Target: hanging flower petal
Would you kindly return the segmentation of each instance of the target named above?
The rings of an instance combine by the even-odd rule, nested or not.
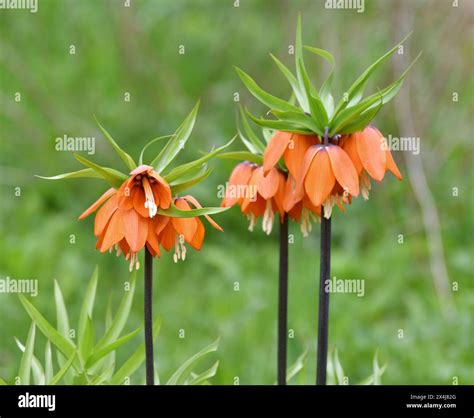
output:
[[[296,204],[301,201],[304,195],[304,187],[299,187],[294,177],[290,174],[289,174],[285,185],[283,207],[286,212],[291,211]]]
[[[130,246],[131,252],[137,252],[142,249],[145,244],[148,232],[148,224],[147,219],[140,216],[133,208],[124,212],[123,221],[123,229],[127,242]]]
[[[137,188],[134,194],[133,199],[133,206],[136,211],[143,217],[145,218],[149,218],[149,212],[147,208],[145,206],[145,193],[142,188]]]
[[[319,151],[323,149],[323,145],[315,145],[310,147],[306,153],[304,158],[301,164],[298,174],[295,178],[296,186],[296,195],[302,194],[304,189],[304,180],[307,174],[315,156]]]
[[[116,194],[110,198],[99,210],[96,215],[94,221],[94,235],[99,236],[102,232],[113,214],[117,209],[118,196]]]
[[[149,218],[148,220],[147,239],[146,238],[147,244],[153,249],[155,253],[154,256],[160,256],[160,251],[158,238],[154,228],[155,223],[154,223],[153,219]]]
[[[165,227],[161,233],[159,238],[161,244],[165,250],[169,252],[174,246],[176,241],[177,233],[174,228],[172,222],[168,222]]]
[[[202,247],[202,245],[205,235],[205,228],[201,220],[197,218],[196,220],[197,222],[197,228],[195,234],[193,238],[189,243],[193,248],[199,251]]]
[[[362,164],[371,177],[378,181],[382,180],[385,174],[386,162],[385,151],[383,141],[383,137],[377,129],[371,127],[367,127],[361,132],[354,133],[358,154]]]
[[[165,216],[161,216],[159,215],[155,217],[154,218],[155,232],[158,236],[159,235],[170,221],[171,218]]]
[[[276,193],[278,189],[279,181],[279,177],[277,168],[272,167],[266,176],[264,174],[263,167],[258,167],[255,171],[257,178],[257,189],[261,196],[265,199],[269,199],[273,197]]]
[[[112,188],[110,188],[95,202],[85,211],[80,215],[78,219],[80,220],[88,216],[99,208],[101,204],[105,202],[110,196],[114,195],[117,191],[116,189]]]
[[[202,209],[202,207],[198,201],[193,196],[189,195],[184,195],[186,196],[181,197],[186,200],[192,204],[198,209]],[[223,228],[219,225],[208,215],[203,215],[206,219],[212,226],[220,231],[223,231]]]
[[[320,206],[325,200],[331,192],[336,180],[332,170],[328,153],[326,149],[321,148],[315,155],[313,159],[306,175],[304,184],[306,192],[314,206]]]
[[[237,203],[241,203],[243,199],[243,196],[239,196],[237,192],[232,195],[231,191],[240,187],[247,186],[250,179],[256,166],[246,161],[237,165],[232,172],[229,179],[228,184],[229,188],[226,188],[226,194],[221,204],[222,207],[230,207]]]
[[[398,180],[402,180],[402,176],[394,160],[390,151],[391,150],[386,149],[385,153],[386,159],[386,169],[391,171],[395,176]]]
[[[275,204],[280,215],[280,221],[283,222],[285,213],[284,204],[285,195],[286,181],[285,177],[283,173],[279,171],[277,171],[279,180],[278,187],[277,191],[273,198],[273,200]]]
[[[284,160],[289,172],[294,176],[298,176],[300,167],[306,153],[310,146],[320,143],[319,137],[312,135],[303,135],[294,133],[291,137],[291,139],[284,153]]]
[[[359,176],[361,172],[362,172],[364,168],[361,161],[357,150],[356,139],[356,135],[349,135],[343,137],[340,142],[342,149],[347,153],[353,164]]]
[[[282,156],[288,145],[292,136],[292,134],[288,132],[277,131],[274,135],[270,140],[265,150],[263,158],[264,162],[263,167],[265,175],[269,172],[272,167],[276,165]]]
[[[107,226],[100,249],[102,253],[106,251],[115,244],[124,238],[123,220],[123,216],[124,212],[121,210],[116,210],[112,216]]]
[[[184,236],[185,240],[189,243],[193,238],[197,228],[196,218],[172,218],[173,226],[177,233]],[[175,200],[175,205],[178,209],[185,210],[191,210],[190,206],[183,198]]]
[[[359,193],[359,189],[358,174],[350,158],[340,146],[330,144],[326,148],[330,159],[332,170],[338,182],[345,191],[356,197]]]

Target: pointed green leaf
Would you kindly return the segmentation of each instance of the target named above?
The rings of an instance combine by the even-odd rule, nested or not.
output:
[[[304,91],[309,105],[309,111],[320,132],[324,132],[324,129],[328,122],[328,116],[317,90],[313,87],[310,80],[304,63],[303,52],[301,17],[299,14],[297,25],[295,51],[295,60],[297,75],[301,90]]]
[[[91,352],[92,352],[95,341],[95,333],[92,318],[88,316],[86,322],[86,326],[84,331],[84,335],[79,348],[81,353],[81,359],[84,363],[89,357]]]
[[[115,366],[115,360],[116,358],[114,350],[104,358],[98,361],[91,367],[89,367],[88,372],[91,374],[96,375],[101,373],[112,368],[112,372],[109,372],[108,380],[112,376]],[[111,303],[112,305],[112,299],[109,297],[106,310],[105,321],[105,330],[109,329],[112,325],[113,321]]]
[[[130,377],[141,366],[145,359],[145,344],[141,343],[137,350],[132,354],[119,370],[115,373],[111,379],[110,384],[114,385],[118,385],[123,384],[125,378]],[[157,317],[155,320],[153,326],[153,341],[157,338],[161,324],[161,318]]]
[[[36,356],[33,353],[31,361],[31,369],[33,377],[33,384],[36,385],[44,385],[45,383],[45,374],[42,365]],[[15,341],[22,353],[25,353],[26,347],[15,337]]]
[[[65,338],[69,338],[69,332],[70,330],[68,317],[67,310],[65,305],[63,296],[57,280],[54,280],[54,295],[55,299],[56,309],[57,329]]]
[[[54,373],[53,369],[52,356],[51,344],[49,340],[46,341],[45,350],[45,378],[46,384],[50,384],[51,379],[52,380]]]
[[[265,145],[255,133],[251,127],[246,116],[242,106],[239,106],[240,120],[243,126],[245,134],[240,130],[240,123],[237,123],[238,132],[241,139],[248,148],[250,147],[245,143],[247,142],[252,144],[255,152],[264,154],[263,153],[265,149]]]
[[[214,214],[220,213],[225,211],[230,208],[216,207],[206,207],[198,209],[185,210],[181,210],[177,208],[173,203],[168,209],[158,209],[158,214],[163,215],[170,217],[188,218]]]
[[[334,356],[334,367],[338,385],[344,385],[344,378],[345,376],[344,371],[340,362],[337,349],[335,349]]]
[[[136,270],[131,275],[130,285],[130,289],[127,291],[124,290],[124,294],[121,301],[118,309],[111,326],[106,333],[97,344],[95,351],[99,350],[112,342],[117,339],[120,335],[125,325],[129,315],[132,304],[135,291],[136,283]]]
[[[143,159],[145,151],[152,145],[158,141],[175,136],[175,134],[171,134],[173,135],[166,135],[155,138],[148,142],[142,149],[140,153],[139,160],[139,165],[142,165],[143,163]]]
[[[167,143],[153,161],[149,164],[154,167],[157,172],[160,173],[166,168],[184,147],[193,129],[199,107],[200,102],[198,101],[189,114],[178,128],[172,138]]]
[[[104,346],[104,347],[94,351],[94,352],[87,360],[86,364],[86,368],[92,367],[96,362],[100,360],[111,352],[115,350],[125,344],[136,336],[141,331],[142,327],[140,327],[128,334],[117,339],[109,344]]]
[[[330,134],[331,136],[337,133],[350,133],[360,129],[368,124],[380,109],[380,107],[392,99],[399,91],[408,72],[421,55],[420,53],[401,75],[398,79],[382,90],[374,94],[367,97],[355,106],[347,107],[339,112],[337,116],[330,124]]]
[[[98,126],[107,140],[119,155],[131,172],[134,168],[138,167],[137,166],[135,162],[131,156],[122,149],[120,147],[111,136],[100,123],[96,117],[94,114],[94,116],[95,120]]]
[[[411,36],[412,32],[410,32],[407,36],[391,49],[378,59],[363,72],[347,91],[347,100],[341,99],[336,108],[334,115],[335,115],[341,110],[348,106],[357,97],[362,97],[365,86],[368,79],[407,39]]]
[[[88,384],[88,385],[92,386],[101,385],[108,380],[109,380],[110,376],[113,372],[114,365],[111,365],[102,373],[94,377]]]
[[[188,378],[192,370],[201,359],[208,354],[217,351],[219,343],[219,339],[218,339],[212,343],[201,350],[186,361],[181,365],[171,377],[166,384],[169,385],[177,385],[184,384]]]
[[[378,350],[377,350],[374,356],[373,363],[373,367],[374,385],[380,385],[381,383],[381,373],[380,368],[378,362]]]
[[[196,176],[190,178],[184,179],[184,176],[179,179],[175,180],[174,182],[170,183],[171,190],[173,194],[189,189],[195,185],[200,183],[208,177],[212,171],[212,169],[207,169],[205,164]]]
[[[58,180],[72,178],[96,178],[103,179],[103,176],[98,173],[91,168],[85,168],[87,169],[77,170],[79,171],[65,173],[54,176],[49,177],[37,175],[34,176],[36,177],[48,180]]]
[[[289,69],[279,60],[272,54],[269,54],[284,75],[290,84],[297,100],[304,112],[309,112],[309,107],[307,98],[305,94],[301,90],[299,83],[297,79]]]
[[[67,361],[61,368],[58,372],[51,380],[49,383],[51,385],[57,385],[69,370],[73,364],[76,357],[76,352],[74,351],[73,353]]]
[[[234,67],[242,81],[247,88],[251,94],[268,107],[272,109],[283,111],[297,111],[298,109],[296,106],[292,105],[286,101],[279,98],[268,93],[258,86],[256,82],[247,74],[238,67]]]
[[[291,366],[287,368],[286,379],[287,383],[291,381],[291,379],[295,376],[301,371],[302,371],[305,366],[307,359],[308,349],[306,349],[297,359]]]
[[[341,128],[338,133],[343,134],[348,134],[356,132],[361,131],[372,121],[383,106],[383,102],[381,100],[377,107],[371,108],[361,113],[359,117],[353,122],[348,123]]]
[[[283,121],[287,121],[295,125],[298,125],[322,136],[325,134],[315,123],[313,118],[308,116],[301,112],[280,112],[275,110],[271,110],[273,114]]]
[[[56,348],[68,358],[75,352],[75,347],[73,343],[69,340],[64,337],[54,328],[28,300],[24,295],[20,294],[18,296],[23,306],[32,320],[33,320],[40,330],[51,342]],[[75,368],[79,371],[79,366],[75,363]]]
[[[331,69],[329,74],[327,78],[322,85],[320,91],[320,96],[329,118],[331,116],[334,110],[334,102],[333,97],[330,93],[333,79],[335,65],[335,61],[333,55],[326,50],[309,46],[304,46],[304,48],[313,53],[320,56],[326,60],[331,65]]]
[[[96,266],[87,287],[84,297],[79,317],[78,332],[78,342],[79,350],[81,358],[85,359],[85,351],[84,338],[85,336],[88,318],[92,318],[93,314],[93,310],[95,299],[98,281],[99,268]]]
[[[230,152],[221,154],[217,157],[219,158],[226,159],[230,159],[242,161],[248,161],[261,165],[263,164],[263,157],[262,155],[258,155],[247,151],[233,151],[235,152]]]
[[[219,360],[218,360],[208,369],[203,372],[198,374],[192,373],[187,383],[189,385],[200,385],[205,384],[208,380],[216,375],[219,364]]]
[[[402,86],[405,79],[409,71],[414,65],[421,56],[423,52],[420,52],[416,57],[410,64],[396,81],[392,83],[381,91],[380,93],[382,96],[382,105],[386,104],[396,96]],[[367,109],[370,109],[377,106],[377,104],[373,104]]]
[[[311,134],[314,132],[307,129],[300,125],[295,124],[288,121],[278,120],[259,119],[254,116],[246,110],[248,117],[254,122],[260,126],[273,129],[275,130],[291,132],[305,134]]]
[[[119,188],[123,182],[123,181],[127,179],[128,177],[119,172],[115,170],[100,166],[87,159],[83,157],[78,154],[74,154],[74,157],[82,164],[89,167],[95,171],[114,188]]]
[[[21,385],[30,385],[30,378],[32,366],[32,362],[34,346],[35,338],[35,333],[36,329],[34,321],[30,327],[26,343],[20,365],[19,372],[19,376]]]
[[[235,135],[228,143],[220,147],[215,149],[202,157],[196,160],[179,166],[170,171],[169,173],[163,176],[166,181],[170,183],[185,175],[190,171],[197,167],[201,167],[205,163],[231,145],[235,139]]]
[[[343,109],[334,120],[330,123],[329,130],[329,135],[332,136],[340,132],[343,127],[351,123],[355,123],[360,117],[368,108],[374,104],[380,104],[383,97],[382,92],[380,92],[365,99],[357,105]]]
[[[35,175],[35,177],[48,180],[58,180],[74,178],[89,178],[104,179],[104,176],[95,170],[91,168],[87,168],[73,172],[65,173],[50,177]],[[128,177],[125,174],[111,168],[105,167],[101,167],[106,171],[113,176],[121,179],[121,182],[125,181]]]

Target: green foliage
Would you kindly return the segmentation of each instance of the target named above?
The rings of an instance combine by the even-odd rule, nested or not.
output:
[[[236,71],[244,84],[253,96],[269,108],[271,113],[279,120],[257,118],[247,111],[248,116],[257,124],[268,128],[306,134],[314,133],[322,137],[327,127],[330,136],[337,134],[348,134],[362,129],[373,119],[380,108],[391,100],[399,90],[408,71],[421,54],[417,57],[397,81],[361,101],[367,81],[382,64],[405,42],[409,35],[402,40],[365,70],[346,92],[334,110],[334,101],[331,89],[335,65],[334,56],[324,49],[308,46],[303,46],[302,37],[301,17],[299,15],[297,25],[295,51],[296,78],[282,62],[272,55],[273,59],[291,86],[295,97],[299,103],[299,107],[293,105],[291,100],[286,101],[268,93],[260,87],[247,73],[236,67]],[[323,58],[331,65],[330,73],[319,90],[312,84],[305,65],[303,54],[304,49]]]
[[[184,147],[193,129],[199,107],[199,101],[176,131],[172,137],[162,149],[158,155],[151,161],[150,165],[155,167],[156,171],[160,173],[167,167]]]
[[[77,346],[70,336],[71,331],[67,309],[59,284],[55,282],[54,291],[57,319],[56,329],[22,294],[20,300],[32,321],[25,346],[15,338],[18,347],[22,353],[18,374],[15,380],[15,384],[27,385],[31,383],[41,385],[53,385],[68,383],[93,385],[106,384],[129,384],[130,378],[138,371],[145,360],[145,347],[143,341],[136,350],[121,366],[116,364],[116,352],[141,333],[141,326],[128,334],[121,335],[128,320],[135,292],[136,275],[132,274],[128,288],[123,296],[116,313],[112,320],[111,310],[107,311],[106,333],[96,342],[94,327],[93,314],[99,275],[97,266],[89,282],[79,317]],[[214,362],[210,368],[199,373],[194,372],[197,365],[205,357],[217,351],[218,339],[184,362],[168,380],[168,385],[181,384],[207,384],[216,374],[219,362]],[[46,339],[44,362],[42,363],[34,353],[37,327]],[[153,323],[153,337],[156,341],[162,321],[158,316]],[[58,355],[59,370],[55,373],[53,365],[53,346]],[[0,380],[0,384],[7,384],[4,380]]]
[[[226,211],[229,208],[213,207],[205,208],[201,208],[186,210],[181,210],[173,204],[167,209],[158,209],[158,214],[165,215],[169,217],[173,217],[188,218],[206,215],[214,214]]]
[[[192,132],[196,119],[199,106],[199,100],[174,134],[157,137],[148,142],[142,149],[139,156],[139,163],[143,164],[145,151],[152,145],[163,139],[169,138],[158,154],[153,158],[149,164],[170,183],[172,193],[181,192],[198,184],[208,177],[211,171],[207,167],[207,162],[230,146],[235,138],[231,139],[228,143],[211,151],[198,159],[178,166],[163,174],[185,146]],[[126,174],[114,169],[99,165],[76,153],[74,153],[76,160],[88,168],[82,170],[49,177],[35,175],[39,178],[49,180],[56,180],[87,177],[103,179],[112,187],[118,189],[128,177]],[[121,148],[108,132],[99,122],[96,117],[96,122],[104,136],[130,170],[136,169],[137,165],[131,156]],[[212,208],[203,208],[193,212],[180,211],[175,208],[159,211],[164,215],[186,217],[191,217],[220,212],[228,209]]]
[[[337,349],[335,349],[328,353],[327,376],[327,384],[332,385],[346,385],[351,383],[344,371],[340,361]],[[371,374],[360,382],[357,384],[362,385],[382,385],[381,378],[387,367],[386,365],[380,367],[378,363],[378,354],[377,351],[373,358],[373,370]]]
[[[135,162],[131,156],[122,149],[105,129],[99,122],[95,116],[94,115],[95,120],[101,131],[106,139],[114,149],[126,165],[130,171],[137,167],[136,163]]]

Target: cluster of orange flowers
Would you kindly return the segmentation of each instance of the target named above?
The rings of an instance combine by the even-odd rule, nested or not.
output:
[[[184,260],[186,256],[185,242],[199,251],[203,243],[205,232],[204,225],[198,217],[183,218],[158,215],[158,209],[169,209],[172,201],[179,210],[189,210],[202,207],[195,198],[189,195],[172,198],[169,184],[153,170],[153,166],[141,165],[132,171],[129,178],[124,182],[118,190],[113,188],[106,191],[99,199],[80,215],[79,219],[82,219],[99,209],[95,217],[94,228],[94,233],[98,238],[96,248],[102,252],[115,249],[118,257],[122,252],[130,264],[130,271],[139,268],[139,263],[137,254],[145,245],[154,257],[160,257],[160,245],[168,252],[174,247],[174,261]],[[209,216],[205,215],[210,224],[217,229],[222,231],[221,227],[213,220]]]
[[[400,181],[402,178],[383,136],[378,129],[370,125],[362,131],[348,135],[338,136],[328,139],[326,143],[318,136],[277,131],[268,143],[263,156],[263,166],[247,162],[239,163],[230,175],[228,191],[231,186],[242,191],[243,187],[248,189],[245,196],[232,196],[226,193],[221,205],[226,208],[237,204],[241,206],[241,211],[249,217],[251,231],[258,217],[263,216],[263,229],[268,235],[271,231],[274,217],[278,211],[282,223],[286,213],[289,218],[301,223],[301,231],[305,237],[311,230],[311,219],[319,220],[322,214],[327,218],[331,217],[332,209],[335,204],[343,211],[343,204],[350,204],[352,197],[357,197],[360,193],[367,200],[371,186],[369,176],[378,181],[382,180],[387,170],[391,171]],[[279,162],[282,157],[287,170],[280,169]]]

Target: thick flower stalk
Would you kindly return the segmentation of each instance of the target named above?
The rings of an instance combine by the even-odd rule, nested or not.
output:
[[[319,217],[321,213],[320,207],[315,207],[307,198],[294,199],[294,176],[299,170],[298,161],[310,146],[319,143],[319,138],[314,135],[302,135],[266,129],[262,131],[264,140],[258,137],[249,124],[241,108],[241,119],[244,129],[244,133],[239,129],[240,138],[248,150],[221,154],[220,157],[240,160],[244,161],[235,166],[227,183],[221,206],[225,207],[240,206],[241,211],[250,221],[249,230],[253,231],[258,219],[262,217],[262,229],[268,236],[272,231],[276,216],[280,225],[279,250],[278,320],[277,359],[277,381],[279,385],[286,385],[287,343],[288,276],[288,220],[301,221],[301,229],[305,237],[311,229],[311,217]],[[278,163],[283,156],[283,162]]]
[[[276,118],[259,118],[246,111],[254,123],[277,131],[264,151],[263,166],[265,175],[283,162],[288,170],[284,195],[283,210],[297,219],[301,217],[302,229],[306,235],[310,229],[308,214],[322,215],[321,226],[320,303],[319,307],[317,384],[325,384],[328,339],[329,295],[325,290],[325,283],[330,277],[330,254],[331,220],[335,204],[341,210],[360,194],[367,200],[371,186],[369,176],[380,182],[388,169],[400,180],[401,175],[382,135],[371,123],[381,107],[390,101],[400,89],[410,67],[393,83],[371,95],[363,97],[368,78],[401,46],[408,36],[367,68],[345,92],[336,105],[331,92],[335,62],[329,51],[302,44],[301,18],[297,25],[295,48],[296,75],[272,54],[273,59],[291,86],[294,100],[287,101],[264,91],[250,76],[240,69],[236,68],[241,79],[252,95],[268,108],[266,115],[271,114]],[[304,49],[322,58],[332,67],[329,74],[319,90],[312,84],[305,66],[303,53]]]
[[[144,309],[146,372],[146,381],[148,385],[154,384],[152,309],[153,258],[160,256],[160,246],[169,251],[174,248],[174,261],[186,259],[186,242],[197,250],[201,249],[206,231],[199,217],[205,216],[213,227],[221,231],[221,227],[210,218],[209,214],[221,212],[226,208],[203,208],[195,198],[190,195],[186,195],[180,198],[177,194],[204,180],[210,173],[206,163],[232,143],[231,142],[212,151],[198,159],[171,169],[169,167],[187,141],[193,129],[198,108],[197,104],[174,134],[156,138],[149,142],[142,150],[137,164],[131,156],[122,149],[102,126],[98,124],[104,136],[127,166],[129,175],[115,169],[101,166],[75,153],[75,158],[87,168],[82,170],[45,178],[53,180],[84,177],[97,178],[107,181],[110,188],[104,192],[101,197],[80,215],[79,219],[83,219],[96,211],[94,222],[94,234],[97,238],[96,248],[102,253],[115,250],[118,257],[122,254],[129,263],[129,270],[140,269],[139,252],[143,249],[145,253],[144,274]],[[165,138],[169,138],[158,154],[147,165],[143,162],[145,151],[152,145]]]

